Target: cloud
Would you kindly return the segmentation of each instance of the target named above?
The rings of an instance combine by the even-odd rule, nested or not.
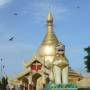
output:
[[[0,0],[0,7],[1,7],[11,2],[13,0]]]

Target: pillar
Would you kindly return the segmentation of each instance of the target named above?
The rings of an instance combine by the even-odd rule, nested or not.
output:
[[[32,86],[32,76],[29,76],[28,79],[28,90],[33,90],[30,88],[32,88],[31,84]]]
[[[68,84],[68,66],[66,67],[62,70],[62,80],[63,84]]]
[[[24,84],[24,90],[25,90],[25,82]]]
[[[52,71],[54,71],[55,83],[56,84],[61,84],[61,71],[59,67],[58,66],[54,66],[54,70]]]

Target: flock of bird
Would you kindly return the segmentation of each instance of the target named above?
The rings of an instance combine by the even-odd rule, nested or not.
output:
[[[12,42],[13,40],[14,42],[15,36],[13,36],[9,38],[8,41]],[[20,14],[18,12],[14,12],[13,14],[14,16],[18,16]],[[80,9],[81,8],[79,4],[77,4],[75,8]],[[3,60],[1,57],[0,61],[2,62]],[[3,64],[2,69],[4,69],[5,65],[4,66]]]
[[[18,16],[20,14],[18,12],[14,12],[13,14],[14,16]],[[15,37],[13,36],[9,38],[9,41],[13,41]],[[77,9],[80,9],[80,5],[78,3],[76,6]],[[80,0],[78,0],[78,1],[79,1]]]

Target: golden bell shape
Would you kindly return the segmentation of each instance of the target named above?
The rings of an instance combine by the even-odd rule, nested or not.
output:
[[[65,56],[61,54],[62,55],[57,56],[55,62],[54,60],[54,65],[55,65],[61,68],[62,69],[66,67],[67,65],[68,67],[68,62]]]

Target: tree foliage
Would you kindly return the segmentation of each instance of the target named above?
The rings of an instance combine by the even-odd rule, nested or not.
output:
[[[4,76],[3,76],[1,81],[0,82],[0,90],[6,90],[6,88],[8,84],[8,78]]]
[[[0,90],[1,90],[2,86],[1,80],[0,82]]]
[[[86,62],[84,62],[86,66],[85,67],[87,70],[87,72],[90,72],[90,46],[86,47],[88,48],[84,48],[84,51],[88,54],[84,57],[85,61]]]

